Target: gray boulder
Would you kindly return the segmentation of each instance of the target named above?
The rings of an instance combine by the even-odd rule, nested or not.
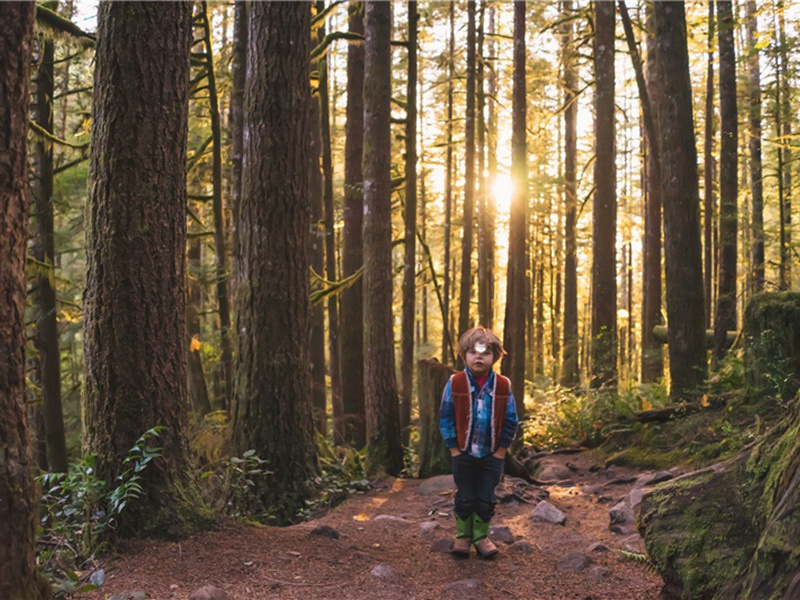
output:
[[[540,520],[560,525],[564,525],[566,521],[566,515],[546,500],[542,500],[532,511],[530,516],[535,520]]]

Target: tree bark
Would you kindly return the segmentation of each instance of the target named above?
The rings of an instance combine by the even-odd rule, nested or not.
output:
[[[439,412],[443,390],[454,370],[433,358],[418,361],[419,417],[420,421],[419,432],[419,455],[420,459],[419,478],[425,478],[451,472],[451,463],[450,454],[445,445],[439,429]]]
[[[776,104],[776,114],[779,115],[777,133],[779,137],[779,169],[778,173],[780,194],[780,268],[779,289],[790,290],[792,286],[792,260],[791,255],[792,233],[791,229],[792,163],[791,141],[793,116],[791,111],[789,75],[789,50],[786,37],[785,8],[783,0],[778,0],[777,5],[778,21],[779,57],[776,72],[777,76],[776,89],[778,96]]]
[[[764,208],[762,170],[762,110],[761,83],[759,53],[756,44],[758,34],[757,7],[755,0],[747,0],[747,33],[749,88],[749,136],[751,195],[751,216],[752,238],[751,253],[752,293],[758,293],[763,290],[765,278],[764,220],[763,212]]]
[[[717,287],[717,302],[714,322],[715,338],[714,358],[717,363],[722,360],[726,352],[724,343],[727,330],[736,330],[736,287],[737,270],[738,180],[738,138],[736,80],[736,63],[733,34],[734,25],[732,3],[728,0],[718,0],[718,21],[720,100],[720,126],[721,136],[720,159],[719,257]]]
[[[656,68],[664,87],[656,109],[661,143],[667,312],[669,327],[669,351],[671,384],[670,395],[673,400],[697,399],[702,395],[708,369],[704,341],[704,314],[699,217],[699,196],[696,172],[697,166],[693,120],[684,6],[683,2],[659,2],[654,4]]]
[[[571,20],[565,23],[562,49],[564,68],[564,126],[565,130],[564,175],[565,216],[564,301],[563,348],[563,360],[561,384],[569,388],[577,386],[580,380],[579,358],[577,280],[577,242],[576,238],[577,198],[576,162],[577,152],[577,95],[578,91],[573,40],[574,25]],[[566,0],[563,4],[562,12],[565,17],[572,14],[573,8],[572,0]]]
[[[192,4],[188,2],[164,3],[131,2],[102,4],[99,9],[92,128],[92,149],[87,216],[87,279],[84,306],[86,378],[84,432],[86,448],[97,455],[97,476],[110,482],[125,469],[124,458],[142,433],[156,426],[165,426],[158,443],[163,446],[162,458],[143,473],[144,494],[135,507],[127,507],[123,522],[125,533],[163,533],[182,530],[198,516],[190,501],[192,485],[188,465],[185,324],[186,183],[185,178]]]
[[[711,326],[713,316],[712,305],[713,298],[716,251],[714,240],[715,204],[714,185],[716,161],[714,153],[715,130],[714,107],[714,58],[713,45],[715,30],[714,2],[709,1],[708,6],[708,42],[707,65],[705,111],[704,156],[704,228],[703,232],[704,266],[704,292],[705,322],[707,327]]]
[[[240,237],[243,274],[236,300],[236,328],[238,339],[235,366],[233,448],[238,455],[253,448],[257,455],[269,461],[270,478],[255,487],[262,505],[280,522],[289,522],[303,506],[309,492],[306,482],[317,473],[311,399],[309,273],[310,217],[309,176],[311,112],[310,77],[310,6],[305,3],[250,3],[245,117],[245,151]]]
[[[391,241],[391,133],[390,129],[391,75],[391,4],[386,2],[366,2],[364,62],[364,151],[363,164],[364,186],[364,382],[367,421],[367,470],[373,474],[384,472],[394,476],[404,468],[398,405],[393,333]]]
[[[0,212],[3,216],[3,226],[0,230],[0,294],[0,429],[0,524],[4,540],[0,547],[0,597],[15,600],[49,598],[49,591],[40,587],[34,555],[37,495],[26,419],[25,398],[25,269],[28,222],[27,139],[30,68],[35,5],[27,2],[0,3],[0,20],[4,24],[0,30],[0,170],[3,174],[0,184]]]
[[[362,228],[363,224],[363,186],[362,161],[364,138],[363,124],[364,114],[364,46],[351,43],[348,47],[344,195],[344,218],[342,264],[342,278],[350,277],[364,265]],[[347,441],[356,448],[362,448],[366,443],[365,420],[363,322],[363,280],[359,280],[345,290],[341,295],[342,325],[341,346],[343,350],[341,361],[342,388],[345,422],[341,425],[344,429]],[[349,32],[364,35],[363,13],[364,6],[363,2],[351,2],[349,11]]]
[[[202,291],[197,281],[201,268],[201,245],[200,238],[196,237],[190,241],[187,256],[188,262],[186,324],[187,346],[187,391],[191,406],[197,418],[201,419],[212,410],[205,378],[200,350],[192,342],[196,339],[199,344],[200,326],[198,315],[201,309]]]
[[[414,330],[416,303],[416,260],[417,210],[417,177],[416,173],[417,115],[416,103],[417,93],[417,2],[413,0],[408,3],[408,65],[406,134],[404,235],[404,274],[402,288],[403,303],[402,314],[401,406],[400,414],[403,442],[406,446],[409,442],[413,386],[414,348]]]
[[[56,293],[53,194],[53,145],[40,140],[36,144],[37,181],[34,189],[36,226],[32,254],[39,263],[34,284],[36,304],[36,330],[35,345],[39,353],[39,379],[42,389],[44,426],[47,454],[47,462],[51,471],[66,472],[68,467],[61,396],[60,360]],[[53,117],[52,102],[54,94],[54,41],[44,40],[36,80],[37,123],[48,133],[53,134]]]
[[[231,53],[231,96],[229,113],[231,144],[231,198],[233,262],[231,273],[231,292],[234,298],[240,277],[239,270],[241,259],[237,252],[240,247],[238,240],[239,222],[239,207],[241,203],[242,183],[243,148],[244,141],[243,136],[244,92],[246,76],[248,17],[247,4],[245,0],[234,0],[234,26],[233,43]]]
[[[493,296],[494,292],[493,267],[489,260],[494,261],[494,235],[487,235],[493,217],[489,207],[493,205],[487,194],[486,161],[486,121],[485,117],[486,97],[484,86],[486,69],[486,61],[484,55],[484,22],[487,2],[483,1],[480,9],[477,28],[476,105],[477,182],[478,196],[478,263],[477,267],[478,277],[478,322],[489,329],[493,328]]]
[[[446,365],[452,354],[449,349],[448,339],[452,339],[450,311],[451,269],[450,263],[451,255],[451,233],[453,203],[452,194],[454,173],[453,154],[453,105],[455,66],[455,27],[454,23],[455,3],[451,0],[448,13],[450,30],[449,36],[447,93],[446,153],[445,189],[444,193],[445,197],[444,208],[445,213],[443,267],[443,295],[442,310],[443,314],[442,349],[442,362]]]
[[[616,154],[614,112],[615,108],[614,99],[615,73],[614,65],[615,19],[614,4],[610,2],[597,2],[595,6],[595,20],[594,59],[596,84],[595,101],[595,134],[596,155],[594,169],[595,192],[593,206],[592,289],[592,387],[615,386],[617,381],[616,264]]]
[[[526,2],[514,1],[514,32],[512,118],[512,177],[514,188],[510,212],[507,294],[503,343],[508,353],[502,362],[502,371],[511,378],[518,415],[522,420],[525,416],[525,353],[526,315],[530,300],[530,287],[526,274],[528,262],[527,242],[528,222],[528,189],[526,135],[526,67],[525,42]]]

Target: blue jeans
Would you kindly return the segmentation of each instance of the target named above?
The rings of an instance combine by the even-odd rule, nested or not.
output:
[[[464,452],[452,458],[452,470],[457,490],[455,498],[455,514],[464,521],[474,513],[487,523],[493,516],[497,501],[494,490],[501,477],[504,460],[491,455],[481,458],[476,458]]]

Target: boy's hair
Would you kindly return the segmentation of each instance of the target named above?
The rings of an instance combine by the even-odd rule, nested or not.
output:
[[[466,357],[466,353],[475,346],[476,343],[484,343],[491,349],[495,363],[506,353],[499,338],[490,330],[479,325],[464,332],[460,338],[458,344],[458,353],[464,360]]]

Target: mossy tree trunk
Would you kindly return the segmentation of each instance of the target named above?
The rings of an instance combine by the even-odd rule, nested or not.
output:
[[[272,514],[280,524],[290,521],[303,506],[309,492],[307,481],[317,473],[311,399],[309,278],[310,228],[309,172],[311,121],[310,57],[310,3],[256,2],[249,4],[249,21],[244,123],[245,139],[239,239],[242,271],[235,304],[235,330],[238,336],[234,365],[233,450],[238,456],[251,449],[269,462],[270,478],[259,482],[254,490],[261,508]]]
[[[424,478],[451,472],[451,464],[450,455],[439,430],[439,412],[443,390],[450,377],[455,371],[450,367],[433,358],[418,361],[419,441],[420,439],[419,454],[420,460],[419,477]]]
[[[38,588],[37,569],[34,554],[37,493],[33,475],[33,467],[25,410],[25,263],[28,228],[27,135],[31,50],[35,6],[27,2],[0,3],[0,105],[0,212],[3,216],[3,225],[0,229],[0,314],[0,529],[3,539],[0,545],[0,597],[12,600],[35,600],[48,596]]]
[[[779,424],[758,441],[728,460],[689,474],[657,487],[643,499],[639,523],[648,551],[670,592],[683,598],[748,599],[786,599],[800,597],[800,438],[800,398],[798,394],[785,410]],[[757,374],[748,378],[748,398],[762,397],[767,372],[773,372],[776,359],[783,361],[787,376],[795,382],[800,374],[800,293],[760,294],[751,301],[745,315],[745,370]],[[758,332],[777,332],[766,355]],[[785,392],[797,392],[796,383]]]
[[[103,4],[99,7],[92,129],[92,153],[87,214],[87,283],[84,306],[86,375],[84,430],[86,449],[97,454],[98,476],[111,483],[126,468],[123,459],[142,433],[155,426],[165,426],[157,445],[163,446],[163,456],[143,473],[144,495],[134,510],[126,509],[125,531],[162,534],[190,525],[196,515],[188,492],[192,489],[188,464],[185,323],[186,182],[185,178],[192,2],[126,2]]]

